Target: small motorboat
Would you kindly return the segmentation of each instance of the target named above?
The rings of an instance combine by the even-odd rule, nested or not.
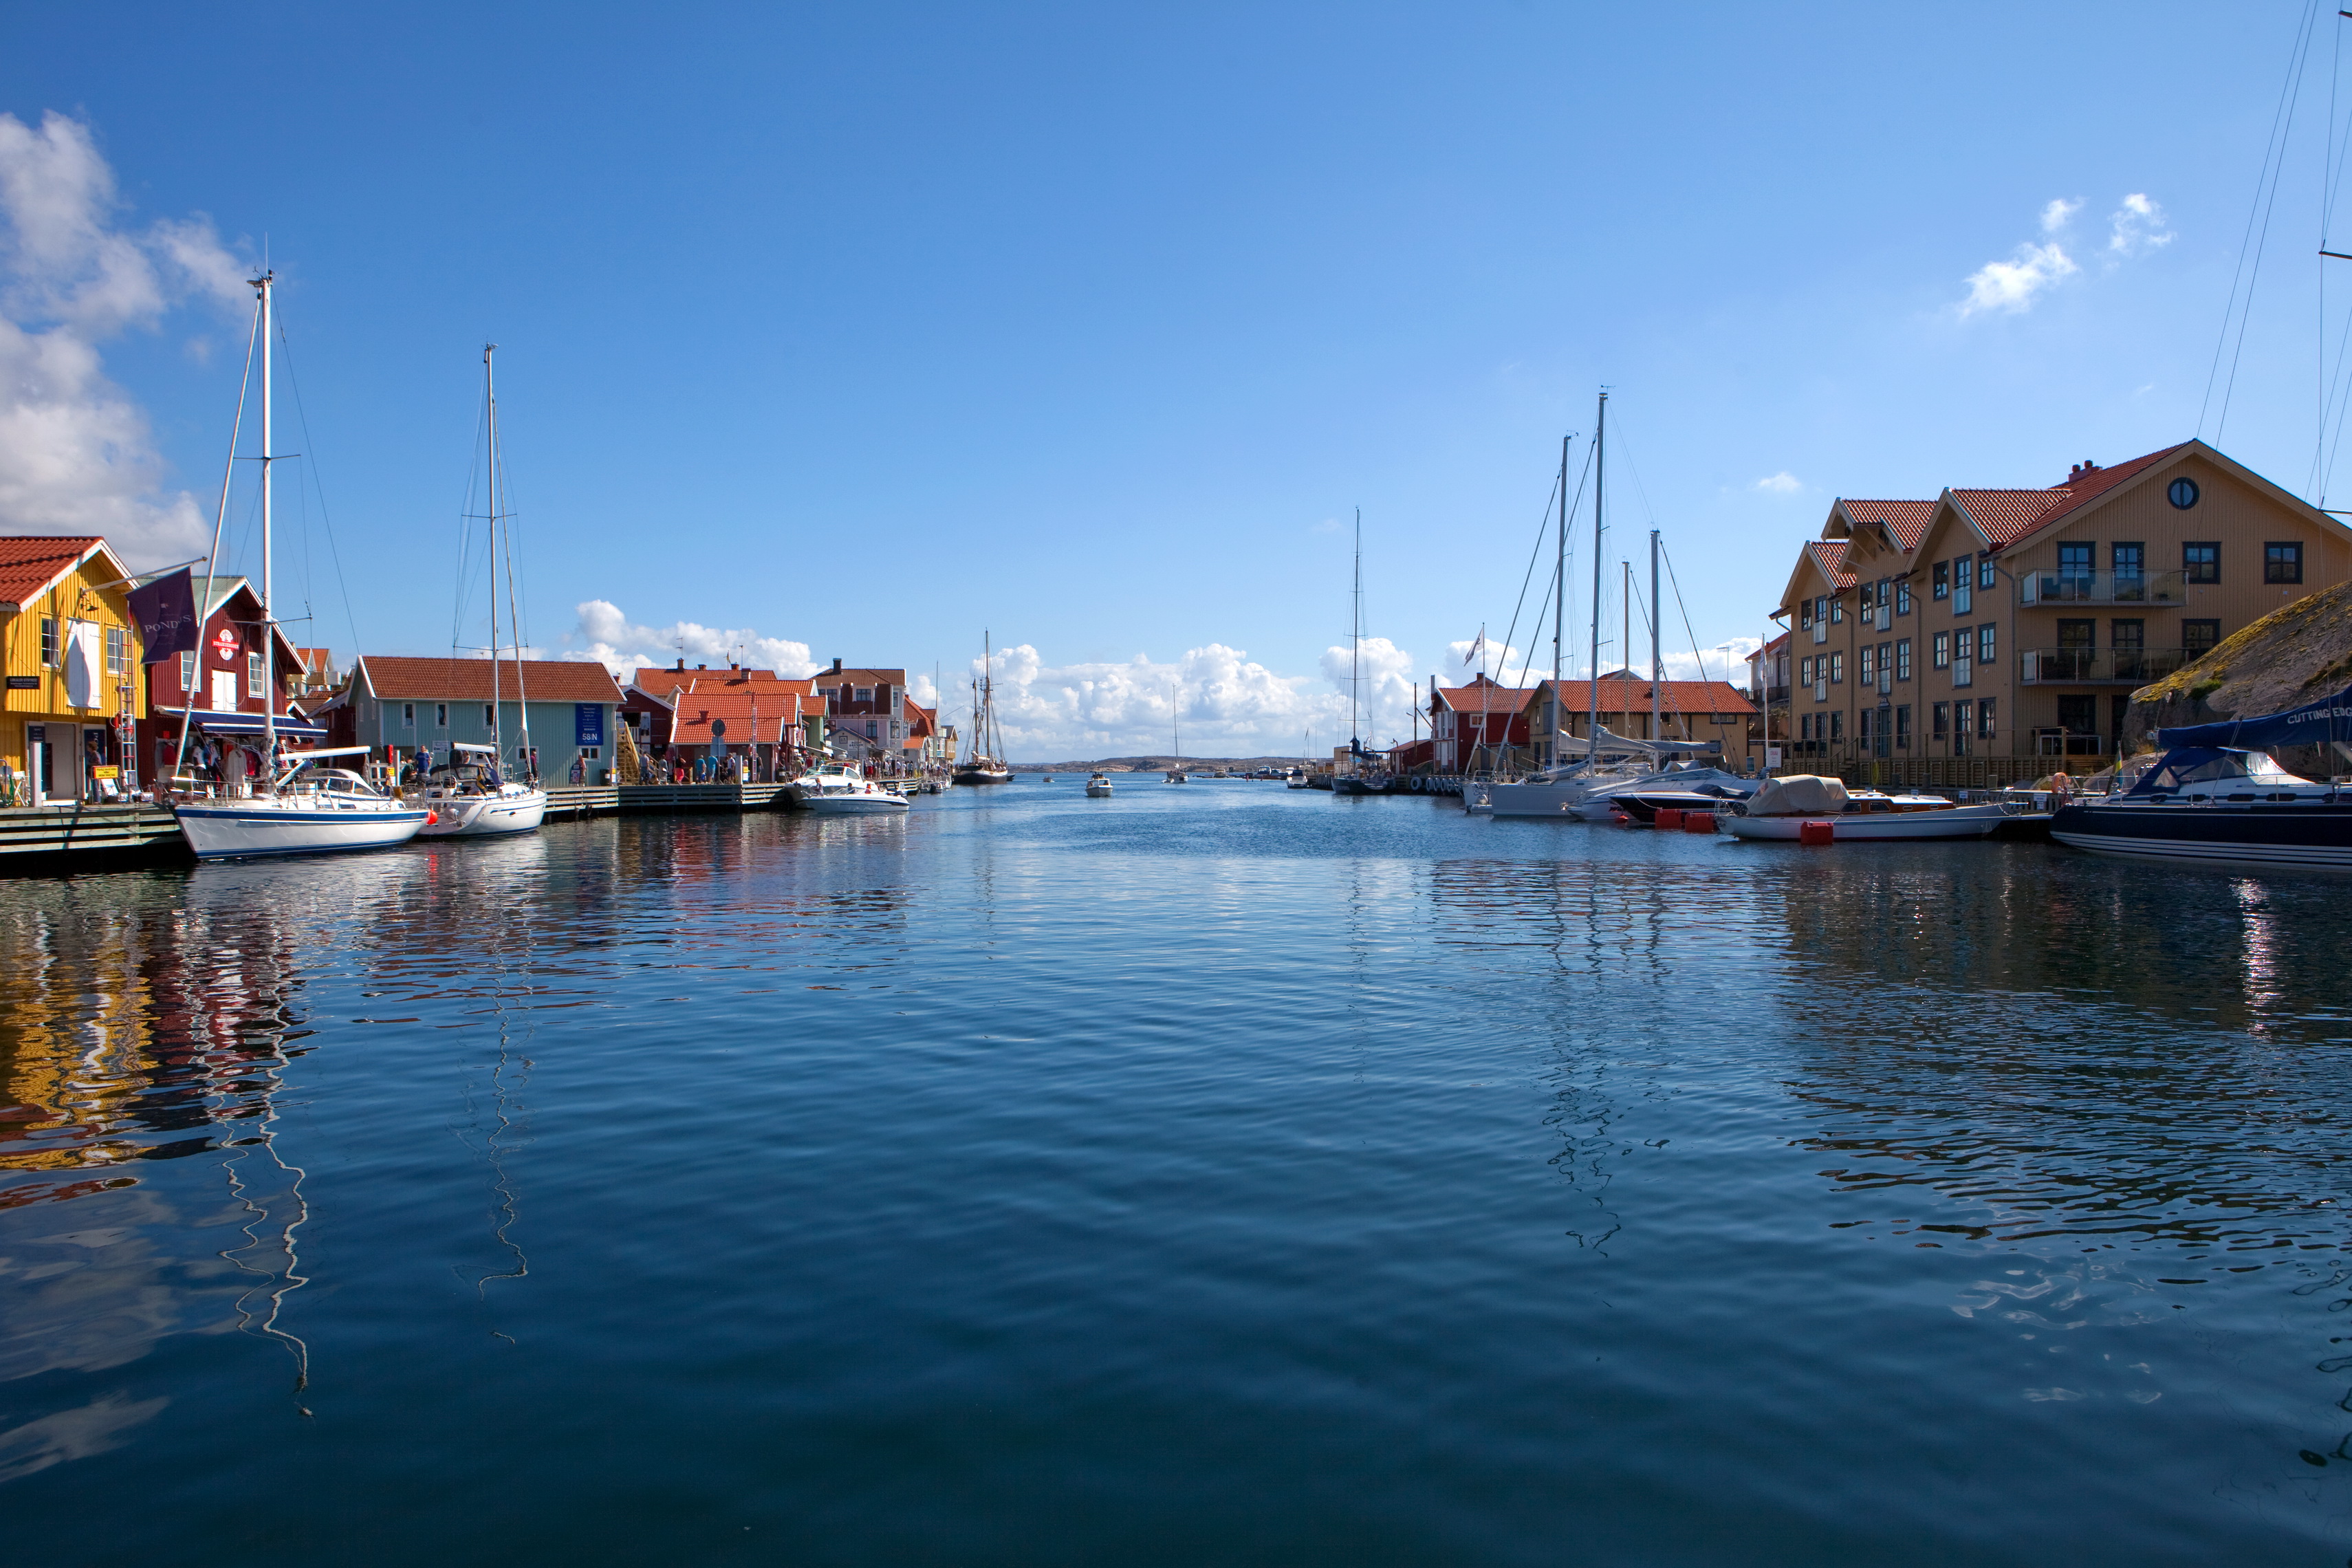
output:
[[[1171,769],[1165,773],[1165,782],[1173,784],[1180,784],[1187,782],[1188,775],[1181,770]]]
[[[2021,813],[2015,805],[1999,802],[1963,805],[1943,796],[1920,794],[1890,795],[1872,789],[1848,791],[1840,780],[1810,774],[1769,780],[1730,815],[1719,816],[1719,826],[1738,838],[1802,842],[1807,826],[1827,824],[1832,841],[1983,838]]]
[[[847,764],[828,764],[794,781],[803,808],[821,815],[887,815],[909,811],[912,804],[901,794],[883,787]]]
[[[1088,797],[1108,798],[1113,795],[1114,785],[1106,774],[1097,771],[1086,783],[1085,792]]]

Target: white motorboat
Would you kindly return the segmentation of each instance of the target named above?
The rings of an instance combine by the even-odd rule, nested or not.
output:
[[[1113,784],[1106,774],[1097,772],[1087,781],[1084,789],[1087,796],[1097,798],[1108,798],[1113,795],[1114,788]]]
[[[486,837],[533,831],[541,825],[549,797],[543,789],[500,780],[492,763],[496,749],[457,742],[452,748],[457,753],[478,753],[477,760],[467,761],[461,755],[454,767],[436,771],[421,794],[411,798],[426,805],[433,817],[419,832],[423,837]]]
[[[911,809],[911,803],[901,794],[883,787],[847,764],[828,764],[795,781],[803,808],[821,815],[856,816],[902,814]]]
[[[198,859],[274,857],[388,847],[406,842],[429,822],[429,810],[391,799],[348,768],[317,766],[321,758],[365,754],[368,747],[331,749],[298,754],[289,768],[252,798],[206,799],[178,804],[173,809],[182,831]]]
[[[1964,805],[1933,795],[1889,795],[1874,790],[1847,791],[1838,779],[1805,775],[1770,780],[1733,815],[1718,816],[1718,826],[1738,838],[1801,842],[1807,824],[1828,825],[1832,842],[1977,838],[1990,835],[2021,810],[2007,802]]]

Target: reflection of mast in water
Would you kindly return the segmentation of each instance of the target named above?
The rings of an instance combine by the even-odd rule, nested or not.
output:
[[[258,1269],[241,1257],[264,1246],[256,1229],[268,1221],[272,1208],[253,1202],[238,1168],[245,1155],[234,1155],[224,1164],[229,1189],[252,1217],[242,1228],[248,1246],[222,1251],[218,1255],[236,1268],[268,1282],[248,1287],[235,1301],[242,1331],[276,1339],[286,1344],[296,1362],[295,1394],[300,1395],[309,1386],[309,1349],[304,1340],[277,1326],[285,1297],[310,1281],[300,1272],[295,1232],[308,1218],[307,1201],[300,1191],[307,1171],[286,1163],[277,1148],[273,1124],[278,1117],[274,1096],[266,1100],[262,1131],[257,1137],[239,1141],[241,1145],[261,1145],[278,1169],[292,1177],[283,1200],[289,1211],[286,1224],[277,1233],[277,1252],[284,1257],[284,1268]],[[252,1303],[257,1296],[267,1296],[268,1310],[257,1319]],[[281,1052],[278,1064],[281,1082],[284,1059]],[[303,1415],[312,1415],[309,1407],[297,1405]]]
[[[489,1078],[492,1104],[490,1125],[485,1130],[474,1110],[470,1077],[467,1088],[467,1110],[481,1138],[479,1144],[462,1132],[460,1137],[481,1154],[489,1168],[493,1240],[510,1256],[512,1267],[484,1271],[473,1279],[478,1300],[487,1306],[487,1284],[495,1279],[523,1279],[530,1272],[528,1257],[511,1234],[518,1218],[516,1193],[504,1163],[519,1126],[528,1134],[515,1095],[527,1085],[531,1058],[516,1053],[509,1000],[516,994],[527,999],[539,992],[533,979],[533,922],[525,917],[493,915],[484,927],[483,955],[488,962],[488,995],[497,1031],[497,1049]],[[521,946],[520,965],[509,966],[504,950],[509,937],[519,937]],[[486,887],[476,889],[494,909],[503,902]],[[515,1337],[493,1326],[491,1335],[515,1344]],[[526,1039],[536,1028],[526,1023],[522,1031]]]

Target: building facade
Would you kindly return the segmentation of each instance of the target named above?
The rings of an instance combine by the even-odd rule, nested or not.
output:
[[[2131,695],[2283,604],[2352,575],[2352,530],[2199,441],[2191,441],[2108,468],[2076,464],[2064,483],[2042,489],[1947,489],[1935,500],[1837,500],[1820,539],[1806,542],[1775,616],[1788,625],[1792,658],[1784,756],[1789,768],[1937,783],[2095,768],[2116,753]]]
[[[603,664],[591,661],[501,659],[494,669],[488,658],[361,656],[355,662],[347,691],[319,716],[333,715],[336,743],[371,746],[394,769],[424,747],[446,762],[455,742],[487,745],[504,740],[500,768],[514,776],[564,783],[578,772],[584,783],[609,782],[620,689]]]
[[[134,722],[145,701],[146,685],[139,628],[129,609],[130,574],[104,540],[95,535],[0,538],[0,638],[5,638],[5,704],[0,710],[0,802],[16,806],[65,804],[126,792],[139,784]]]
[[[183,736],[249,739],[261,733],[268,715],[289,721],[289,738],[308,741],[320,739],[323,731],[295,716],[294,696],[307,688],[308,669],[302,652],[278,628],[267,649],[263,639],[264,610],[259,596],[247,577],[192,577],[191,593],[201,607],[198,647],[158,662],[149,669],[148,694],[138,726],[138,751],[150,779],[168,780],[174,774]]]

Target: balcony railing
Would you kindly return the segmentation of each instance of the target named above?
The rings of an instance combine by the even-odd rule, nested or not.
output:
[[[2050,684],[2053,683],[2145,685],[2171,674],[2198,656],[2191,651],[2175,648],[2157,649],[2044,648],[2024,649],[2021,655],[2021,684]]]
[[[2022,605],[2106,605],[2118,604],[2179,605],[2185,603],[2187,575],[2181,571],[2141,573],[2042,571],[2023,574],[2020,580]]]

